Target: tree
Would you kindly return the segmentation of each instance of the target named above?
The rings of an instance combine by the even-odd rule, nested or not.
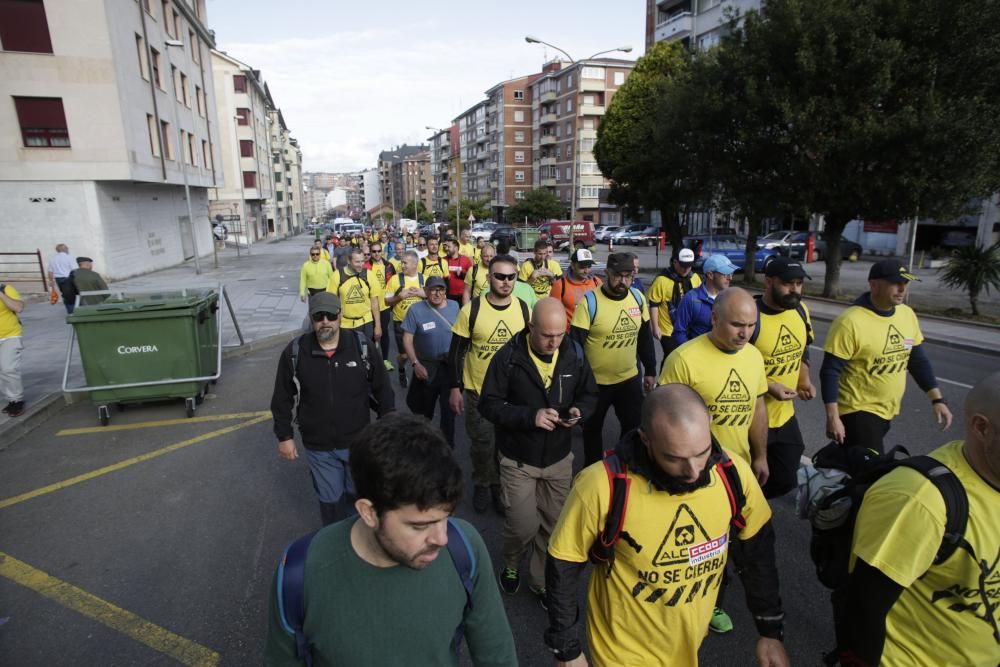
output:
[[[527,192],[523,199],[517,201],[505,210],[505,219],[512,224],[516,224],[526,219],[531,222],[541,222],[551,219],[559,219],[565,214],[566,208],[554,193],[547,189],[538,189]]]
[[[401,215],[403,218],[414,219],[423,222],[432,222],[430,213],[422,200],[411,200],[402,208]]]
[[[483,220],[491,217],[490,201],[487,199],[476,201],[469,200],[463,198],[457,208],[455,205],[450,205],[447,210],[446,218],[450,227],[454,228],[457,212],[460,229],[465,229],[471,224],[467,221],[471,213],[477,220]]]
[[[941,275],[941,282],[948,286],[966,291],[969,297],[972,314],[978,316],[978,298],[981,293],[989,294],[990,289],[1000,291],[1000,241],[989,247],[978,244],[966,246],[954,250]]]

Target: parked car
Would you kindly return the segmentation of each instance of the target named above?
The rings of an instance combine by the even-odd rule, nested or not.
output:
[[[942,238],[939,245],[944,248],[952,249],[957,248],[971,246],[975,244],[977,231],[976,229],[960,229],[946,232]]]
[[[470,233],[474,240],[476,239],[483,238],[489,240],[494,230],[498,227],[497,223],[491,222],[484,222],[482,223],[477,223],[472,225],[470,229]]]
[[[516,231],[514,227],[510,225],[497,225],[492,232],[489,238],[490,242],[495,245],[501,241],[506,241],[512,249],[516,247]]]
[[[743,271],[745,267],[745,260],[746,238],[732,235],[723,235],[721,236],[692,236],[685,238],[684,245],[694,251],[696,257],[694,267],[697,272],[701,272],[705,259],[714,254],[723,254],[736,266],[738,271]],[[763,271],[767,264],[780,254],[777,250],[770,248],[758,248],[755,253],[754,266],[756,271]]]
[[[610,235],[610,240],[614,243],[624,243],[624,238],[628,233],[640,231],[646,227],[646,225],[640,224],[632,224],[619,229]]]
[[[545,233],[557,249],[568,247],[570,239],[570,227],[572,223],[572,232],[573,242],[576,247],[581,243],[588,247],[593,246],[595,242],[594,233],[594,226],[592,222],[580,220],[576,220],[571,223],[567,220],[544,222],[538,226],[539,233]]]
[[[615,232],[619,231],[623,227],[616,225],[608,225],[595,230],[594,237],[596,242],[606,242],[609,236]]]
[[[657,244],[660,232],[660,228],[655,226],[645,226],[642,229],[626,233],[623,238],[623,242],[629,245],[639,245],[652,247]]]
[[[777,230],[769,233],[758,238],[757,242],[758,248],[766,248],[779,250],[783,248],[787,248],[789,240],[794,236],[799,233],[794,230]]]

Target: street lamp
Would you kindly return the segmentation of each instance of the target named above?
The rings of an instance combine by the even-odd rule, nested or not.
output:
[[[186,204],[191,232],[196,274],[200,275],[201,271],[197,240],[197,231],[195,227],[191,203],[189,184],[186,167],[182,158],[184,149],[179,120],[179,113],[177,105],[177,81],[174,77],[172,64],[170,56],[170,47],[183,48],[184,43],[179,40],[165,40],[166,50],[166,56],[168,67],[174,88],[173,101],[174,120],[178,138],[178,165],[182,173],[184,186]]]

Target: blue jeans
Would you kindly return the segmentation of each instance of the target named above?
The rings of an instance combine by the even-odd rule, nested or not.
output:
[[[345,493],[353,495],[357,492],[348,466],[349,450],[345,449],[322,451],[305,448],[306,457],[308,462],[314,487],[321,503],[337,503]]]

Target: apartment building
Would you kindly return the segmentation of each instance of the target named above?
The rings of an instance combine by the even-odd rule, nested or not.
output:
[[[461,189],[461,198],[473,201],[479,201],[490,199],[491,193],[489,182],[489,136],[487,130],[487,100],[482,100],[451,121],[458,125],[459,143],[459,159],[461,167],[459,174],[459,185]]]
[[[430,196],[433,188],[430,176],[430,151],[427,145],[408,145],[404,144],[393,149],[382,151],[379,155],[378,161],[379,183],[381,195],[381,203],[388,207],[398,215],[407,202],[413,199],[412,194],[415,188],[414,181],[423,178],[426,182],[424,187],[427,191],[425,204],[430,211],[431,207]],[[426,174],[421,173],[421,169],[414,164],[421,162],[426,165]],[[404,161],[409,161],[409,170],[403,168]],[[370,207],[374,206],[374,202],[367,202]]]
[[[356,174],[357,187],[359,194],[359,205],[362,218],[366,216],[368,209],[381,203],[381,194],[379,176],[379,172],[377,168],[372,168],[361,171]]]
[[[622,221],[620,208],[608,202],[605,197],[611,185],[600,172],[593,151],[599,125],[615,93],[624,83],[634,66],[634,61],[605,58],[570,63],[554,61],[545,65],[542,72],[528,86],[531,101],[532,135],[532,187],[550,189],[566,205],[568,217],[604,224],[616,224]]]
[[[273,198],[264,204],[269,236],[284,237],[302,231],[304,224],[303,215],[304,186],[302,180],[302,153],[296,139],[292,138],[281,111],[272,107],[268,111],[270,130],[270,153],[272,157],[274,191]],[[267,99],[271,99],[269,89]]]
[[[495,221],[504,221],[504,210],[530,191],[533,180],[532,107],[529,91],[530,84],[542,75],[534,74],[502,82],[486,91],[486,121],[490,202]]]
[[[716,45],[727,30],[727,10],[736,10],[741,15],[752,9],[760,9],[762,0],[647,0],[645,35],[646,48],[659,41],[680,41],[688,48],[696,48],[704,50]]]
[[[428,142],[430,153],[430,170],[432,183],[431,208],[435,211],[445,212],[451,204],[451,163],[457,156],[457,150],[453,152],[453,147],[451,139],[451,127],[436,132],[428,138]]]
[[[307,222],[322,221],[326,210],[325,202],[328,191],[319,189],[305,189],[303,196],[303,213],[304,217]]]
[[[5,252],[42,250],[48,253],[59,242],[67,243],[73,253],[93,256],[97,269],[114,280],[173,265],[200,255],[211,254],[212,244],[208,209],[208,189],[221,183],[215,94],[209,53],[215,41],[207,26],[204,0],[46,0],[0,4],[0,94],[6,102],[0,112],[0,197],[6,206],[0,227]],[[188,214],[184,182],[189,186],[192,216]]]

